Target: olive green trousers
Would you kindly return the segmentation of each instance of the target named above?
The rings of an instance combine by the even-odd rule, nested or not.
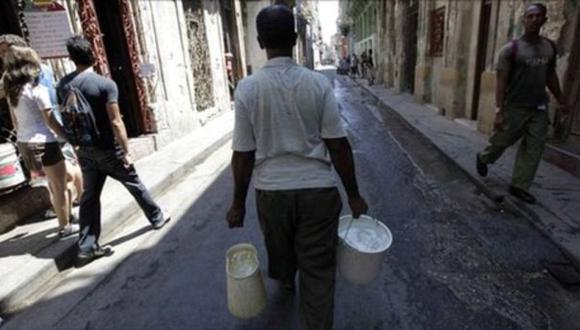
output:
[[[504,110],[504,122],[502,130],[496,130],[491,136],[489,140],[490,144],[484,150],[480,155],[480,161],[486,164],[494,163],[503,153],[507,148],[514,144],[521,138],[521,142],[519,147],[514,165],[512,179],[512,186],[526,190],[530,188],[539,165],[544,149],[547,138],[549,123],[548,110],[539,110],[534,107],[509,107]]]

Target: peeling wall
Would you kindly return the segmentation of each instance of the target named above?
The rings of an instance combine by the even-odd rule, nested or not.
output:
[[[247,63],[251,70],[248,70],[248,74],[255,72],[265,64],[267,60],[265,51],[260,48],[257,39],[256,17],[261,9],[271,4],[271,0],[257,0],[255,1],[246,1],[246,27],[245,25],[246,32],[245,37],[246,55]]]
[[[230,108],[223,46],[223,38],[218,3],[213,1],[205,1],[203,14],[205,22],[204,30],[208,41],[206,53],[211,85],[211,107],[200,113],[196,111],[198,106],[195,94],[196,84],[209,80],[194,75],[183,2],[198,0],[169,1],[147,0],[135,0],[139,9],[139,14],[142,33],[141,38],[145,45],[141,60],[145,63],[152,63],[155,67],[155,73],[148,81],[152,102],[150,106],[154,109],[159,131],[155,137],[157,145],[161,146],[188,134],[220,112]]]
[[[158,145],[163,145],[192,131],[197,125],[197,118],[195,112],[195,99],[193,93],[193,82],[191,76],[191,65],[188,54],[186,33],[182,6],[181,2],[148,0],[138,2],[143,32],[142,35],[147,51],[141,60],[145,63],[152,63],[155,67],[155,73],[149,80],[153,103],[150,105],[154,110],[159,132],[156,137]]]
[[[208,41],[212,76],[214,105],[214,109],[207,111],[202,119],[205,122],[212,117],[227,110],[231,110],[230,96],[229,94],[226,69],[225,64],[225,50],[223,42],[223,29],[218,1],[208,0],[204,0],[204,10],[206,26],[207,39]]]

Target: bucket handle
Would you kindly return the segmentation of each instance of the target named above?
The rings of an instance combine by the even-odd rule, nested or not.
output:
[[[347,237],[351,227],[356,218],[352,217],[351,216],[351,220],[347,228],[347,230],[343,238],[346,243],[347,241]],[[375,224],[376,225],[378,226],[379,225],[379,221],[374,216],[374,212],[370,211],[372,212],[367,212],[367,214],[366,215],[370,217],[370,218],[374,220]]]

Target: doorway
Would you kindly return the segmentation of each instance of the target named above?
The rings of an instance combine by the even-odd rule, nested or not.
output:
[[[492,0],[483,0],[481,3],[481,16],[478,34],[477,55],[475,67],[475,73],[474,90],[472,104],[471,120],[478,120],[478,113],[480,96],[481,80],[482,75],[485,70],[486,62],[486,58],[491,18],[492,6]]]
[[[121,14],[119,0],[115,0],[99,1],[93,0],[95,10],[97,14],[98,20],[109,65],[109,70],[112,78],[117,84],[119,95],[118,102],[129,137],[135,137],[145,132],[140,124],[140,120],[141,112],[137,89],[135,83],[135,77],[133,73],[131,61]]]
[[[404,59],[402,79],[402,91],[414,94],[415,74],[417,55],[417,40],[418,18],[418,0],[413,0],[408,3],[403,29],[405,30],[404,34],[405,38],[404,45],[404,51],[405,55]]]
[[[569,66],[567,70],[564,95],[568,97],[568,103],[570,106],[570,118],[567,120],[563,120],[564,124],[556,128],[556,134],[565,135],[572,144],[580,150],[580,81],[578,78],[580,74],[580,7],[579,5],[576,15],[575,37],[569,59]],[[557,122],[560,122],[559,117]]]

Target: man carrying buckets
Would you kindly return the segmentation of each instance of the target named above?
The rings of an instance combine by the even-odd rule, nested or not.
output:
[[[337,227],[342,204],[331,169],[333,165],[344,184],[350,207],[355,218],[367,211],[367,204],[359,194],[355,173],[352,151],[342,124],[331,84],[326,77],[296,64],[292,58],[292,50],[296,42],[294,17],[291,10],[284,5],[272,5],[261,10],[256,19],[259,46],[266,51],[268,60],[265,66],[239,83],[235,95],[236,111],[234,128],[232,165],[234,178],[234,199],[227,216],[229,227],[242,227],[245,214],[245,202],[249,184],[254,171],[258,215],[268,254],[269,277],[280,281],[287,289],[293,289],[295,274],[299,272],[300,307],[303,322],[306,329],[332,329],[336,261]]]

